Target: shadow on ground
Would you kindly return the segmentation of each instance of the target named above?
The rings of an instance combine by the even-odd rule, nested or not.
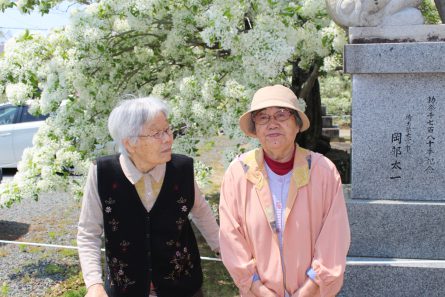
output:
[[[29,224],[11,221],[8,221],[0,220],[0,240],[7,240],[11,241],[19,239],[19,238],[28,233],[30,225]],[[0,243],[0,246],[5,245]]]
[[[23,266],[22,265],[18,271],[13,271],[13,273],[9,275],[9,279],[14,280],[20,280],[32,278],[41,278],[43,279],[48,278],[54,281],[59,282],[67,279],[74,275],[77,275],[79,271],[79,267],[77,263],[75,264],[68,264],[51,260],[46,259],[42,259],[37,262]]]

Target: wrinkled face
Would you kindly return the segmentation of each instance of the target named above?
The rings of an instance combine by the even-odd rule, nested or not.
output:
[[[254,115],[253,119],[255,123],[255,132],[258,139],[266,153],[271,156],[277,155],[279,156],[293,152],[295,138],[300,129],[297,124],[294,116],[286,109],[278,107],[269,107],[259,111]]]
[[[171,157],[171,151],[173,140],[173,136],[169,127],[169,123],[164,114],[160,112],[149,122],[145,123],[135,141],[133,144],[128,138],[125,142],[125,146],[131,159],[138,169],[144,172],[156,166],[170,161]]]

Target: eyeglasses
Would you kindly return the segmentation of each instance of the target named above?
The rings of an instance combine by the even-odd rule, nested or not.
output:
[[[163,138],[165,134],[170,137],[171,136],[173,135],[173,131],[171,127],[169,127],[164,130],[159,131],[152,133],[154,134],[139,135],[135,137],[150,137],[158,140]]]
[[[292,113],[290,110],[284,108],[279,110],[271,116],[261,111],[256,113],[252,113],[252,119],[255,124],[259,125],[263,125],[268,124],[272,117],[277,121],[280,122],[283,122],[287,120],[291,117]]]

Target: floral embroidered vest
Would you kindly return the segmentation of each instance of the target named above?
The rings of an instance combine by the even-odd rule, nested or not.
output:
[[[151,283],[154,284],[156,292],[159,297],[191,297],[202,285],[203,279],[197,242],[189,220],[188,215],[194,203],[194,183],[193,160],[187,156],[173,154],[171,161],[167,162],[165,178],[158,197],[151,211],[147,212],[139,198],[135,188],[125,176],[119,162],[119,154],[97,159],[98,189],[103,208],[106,256],[105,288],[109,297],[148,297]]]

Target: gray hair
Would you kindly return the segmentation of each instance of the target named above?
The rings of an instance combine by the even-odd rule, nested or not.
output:
[[[253,120],[253,118],[256,114],[257,113],[262,110],[262,109],[260,110],[251,112],[250,120],[249,124],[249,128],[248,128],[250,133],[255,134],[256,132],[255,124]],[[300,128],[303,126],[303,122],[300,116],[296,110],[289,109],[289,110],[292,114],[294,117],[296,121],[296,125]]]
[[[162,112],[167,118],[169,112],[168,107],[164,101],[152,96],[147,97],[123,100],[113,109],[108,119],[108,130],[115,143],[119,145],[119,150],[123,155],[128,155],[123,142],[124,139],[130,139],[134,142],[136,141],[135,136],[139,135],[144,124],[152,120],[158,113]]]

